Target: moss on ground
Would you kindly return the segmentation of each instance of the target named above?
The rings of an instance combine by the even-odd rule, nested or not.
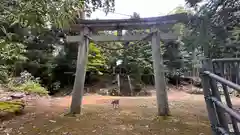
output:
[[[14,115],[18,114],[22,112],[25,106],[25,105],[23,101],[0,101],[0,119],[6,119],[11,116]]]

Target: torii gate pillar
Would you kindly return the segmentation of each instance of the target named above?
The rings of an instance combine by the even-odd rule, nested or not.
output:
[[[170,113],[169,109],[167,93],[166,88],[166,84],[164,72],[163,60],[162,58],[160,46],[160,35],[159,31],[155,32],[154,32],[152,36],[152,40],[151,47],[152,45],[152,50],[153,66],[154,70],[155,86],[157,99],[158,115],[159,116],[165,116],[170,115]]]
[[[89,39],[83,35],[90,33],[89,32],[89,30],[86,26],[82,32],[81,30],[80,39],[81,37],[80,43],[78,47],[78,54],[77,59],[75,79],[72,94],[72,100],[70,108],[70,114],[80,114],[81,112],[82,100],[84,92],[84,88],[86,69],[88,59],[89,43]]]

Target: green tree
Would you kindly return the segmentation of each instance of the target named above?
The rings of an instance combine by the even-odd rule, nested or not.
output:
[[[17,64],[17,62],[20,62],[26,60],[26,58],[23,53],[27,50],[26,49],[24,45],[19,43],[9,42],[3,39],[0,39],[0,52],[1,50],[0,59],[0,83],[2,83],[6,82],[10,74],[13,74],[15,71],[15,67]]]
[[[97,47],[96,46],[94,43],[90,43],[89,48],[88,62],[87,67],[87,71],[93,72],[97,72],[98,73],[104,70],[105,69],[106,69],[105,63],[106,65],[105,57],[100,53],[102,53],[100,49]]]
[[[239,24],[238,22],[240,21],[238,9],[240,8],[239,2],[236,0],[209,1],[211,0],[204,2],[200,7],[199,4],[203,0],[186,0],[189,4],[190,6],[195,8],[196,12],[196,16],[198,16],[198,19],[191,23],[193,31],[192,33],[199,33],[199,40],[197,41],[199,45],[201,45],[204,50],[205,47],[205,55],[208,57],[214,58],[219,57],[223,57],[221,47],[224,47],[229,44],[232,44],[229,39],[232,39],[233,36],[236,31],[235,30],[239,28]],[[213,52],[217,51],[219,53],[209,53],[210,51]],[[201,27],[196,27],[196,26],[200,26]]]
[[[21,51],[14,51],[19,54],[13,54],[17,57],[23,56],[27,58],[27,61],[23,62],[15,58],[13,63],[18,63],[17,65],[15,64],[15,68],[7,68],[10,69],[16,70],[16,75],[25,69],[27,69],[35,76],[40,76],[43,81],[42,82],[47,86],[51,85],[52,82],[57,80],[57,74],[59,74],[55,72],[55,67],[59,67],[60,63],[56,63],[59,61],[60,55],[63,56],[65,50],[64,47],[67,43],[65,43],[64,38],[64,33],[63,29],[67,28],[70,24],[75,23],[75,21],[78,16],[78,12],[83,8],[90,13],[94,10],[98,8],[103,8],[107,12],[114,9],[114,0],[103,0],[85,1],[83,0],[79,1],[75,0],[71,1],[48,1],[42,0],[38,1],[26,0],[10,1],[4,0],[0,2],[0,35],[1,45],[6,44],[8,48],[0,48],[7,52],[5,53],[1,53],[2,57],[6,58],[10,57],[8,51],[12,51],[13,48],[17,50],[22,49]],[[9,64],[5,61],[0,61],[5,64]],[[71,68],[74,72],[75,68]],[[60,77],[60,78],[64,78],[64,75]],[[70,62],[74,62],[71,59]],[[70,66],[73,63],[69,63]],[[99,58],[98,56],[95,58]],[[94,58],[92,58],[94,62]]]

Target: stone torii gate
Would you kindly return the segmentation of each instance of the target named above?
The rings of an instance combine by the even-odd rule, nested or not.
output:
[[[67,42],[79,42],[78,50],[77,63],[76,73],[72,95],[72,101],[70,109],[70,114],[79,114],[81,111],[82,100],[84,87],[85,76],[87,60],[88,53],[89,47],[89,41],[91,40],[95,42],[121,42],[134,41],[147,40],[151,42],[153,62],[155,81],[156,95],[157,99],[158,115],[161,116],[165,115],[169,115],[169,110],[165,79],[164,76],[164,71],[160,47],[160,40],[174,40],[178,38],[178,36],[171,33],[164,33],[159,31],[165,31],[170,27],[177,23],[187,23],[190,17],[185,13],[180,13],[182,14],[177,14],[159,17],[146,18],[136,19],[129,19],[107,20],[91,20],[79,19],[76,24],[71,26],[71,31],[75,31],[80,32],[80,35],[74,36],[67,36]],[[132,30],[134,29],[151,29],[151,32],[148,34],[144,34],[138,33],[134,35],[122,35],[122,30]],[[116,30],[118,31],[117,37],[116,35],[94,35],[91,33],[95,33],[99,31],[113,31]]]

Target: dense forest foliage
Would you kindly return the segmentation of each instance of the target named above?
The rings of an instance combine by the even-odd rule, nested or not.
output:
[[[73,85],[76,68],[77,50],[77,44],[71,43],[67,43],[65,40],[66,33],[63,29],[68,27],[78,16],[78,12],[84,7],[89,15],[98,8],[103,9],[106,13],[114,10],[114,0],[93,0],[89,1],[85,0],[79,1],[71,0],[73,1],[31,0],[2,0],[0,3],[0,61],[0,80],[2,84],[6,84],[12,89],[29,91],[36,88],[38,92],[47,90],[51,93],[55,93],[61,88]],[[170,14],[186,12],[197,17],[197,19],[190,20],[189,24],[175,24],[171,31],[180,35],[178,41],[162,42],[161,45],[167,79],[175,76],[179,76],[187,72],[190,72],[196,75],[195,71],[201,66],[200,61],[203,57],[203,50],[211,52],[207,56],[211,58],[232,57],[239,57],[239,48],[234,45],[240,44],[240,2],[237,0],[220,0],[216,1],[208,0],[204,3],[199,0],[186,0],[186,7],[176,7]],[[143,41],[137,44],[135,42],[125,43],[107,43],[101,44],[90,43],[90,51],[88,57],[86,83],[90,84],[97,81],[103,76],[112,74],[116,65],[116,61],[120,59],[124,61],[122,64],[128,73],[137,83],[146,84],[152,84],[152,78],[153,72],[152,63],[151,46],[146,42]],[[110,50],[106,47],[125,48],[117,50]],[[139,18],[140,14],[134,13],[131,18]],[[136,31],[136,30],[130,30],[125,33],[126,34]],[[148,32],[148,30],[137,30],[138,31]]]

